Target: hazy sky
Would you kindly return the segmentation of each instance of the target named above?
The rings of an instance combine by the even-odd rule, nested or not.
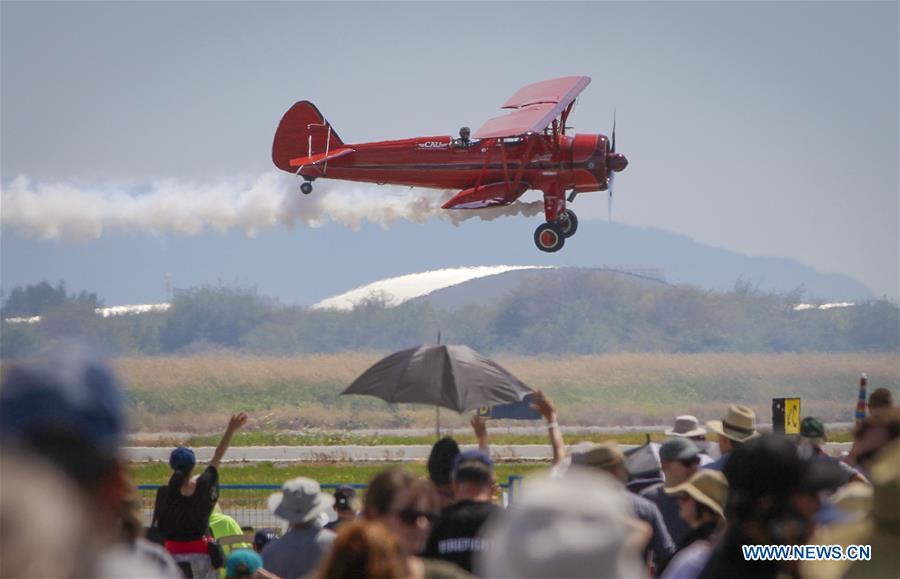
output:
[[[2,179],[5,195],[16,177],[27,176],[35,189],[44,184],[96,191],[125,183],[133,191],[153,191],[163,179],[197,195],[211,195],[204,184],[254,178],[271,171],[271,139],[280,117],[293,102],[306,98],[317,104],[346,143],[425,135],[455,134],[460,125],[480,126],[521,84],[578,73],[592,77],[571,118],[577,132],[608,132],[617,108],[617,145],[631,163],[617,179],[614,219],[625,224],[661,228],[746,254],[791,257],[822,271],[851,274],[878,294],[900,299],[900,186],[898,172],[900,11],[897,2],[809,2],[349,3],[134,2],[54,3],[2,1]],[[606,197],[599,194],[581,196],[573,206],[582,220],[606,219]],[[56,279],[47,262],[36,258],[29,271],[15,270],[16,278]],[[104,241],[46,241],[60,257]],[[531,244],[530,236],[492,242]],[[29,233],[4,226],[3,237]],[[89,207],[65,207],[72,216]],[[372,263],[372,280],[382,277]]]

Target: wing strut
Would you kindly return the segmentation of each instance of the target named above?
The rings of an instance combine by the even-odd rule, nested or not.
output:
[[[485,174],[486,174],[488,166],[492,156],[494,147],[489,145],[487,155],[486,155],[484,163],[474,188],[475,192],[479,191]]]
[[[532,156],[531,154],[533,147],[534,142],[536,137],[532,136],[528,138],[528,144],[525,153],[521,162],[517,170],[514,180],[515,183],[519,183],[526,166],[528,165],[531,160]]]
[[[513,191],[509,177],[508,166],[508,162],[506,154],[506,148],[501,144],[500,148],[501,150],[501,157],[505,182],[506,184],[508,194],[512,194]]]

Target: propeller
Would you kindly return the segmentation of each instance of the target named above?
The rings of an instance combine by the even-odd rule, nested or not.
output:
[[[615,178],[615,173],[610,171],[608,179],[608,221],[611,221],[611,216],[613,200],[613,186]]]
[[[616,130],[616,110],[614,107],[614,120],[613,125],[612,134],[611,153],[615,153],[616,147],[615,128]]]
[[[613,188],[615,177],[615,173],[612,169],[608,169],[607,173],[608,183],[607,181],[608,189],[608,221],[611,221],[611,217],[613,198]],[[611,138],[611,145],[610,154],[614,154],[616,147],[616,110],[614,107],[614,117]]]

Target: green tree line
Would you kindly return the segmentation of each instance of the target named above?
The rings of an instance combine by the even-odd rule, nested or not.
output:
[[[355,350],[389,351],[434,341],[439,330],[448,342],[466,344],[485,353],[510,353],[531,355],[590,354],[617,352],[697,353],[708,352],[894,351],[900,348],[900,307],[887,299],[872,300],[847,308],[795,311],[794,306],[803,301],[803,292],[777,293],[760,290],[741,280],[728,292],[707,291],[693,286],[673,286],[635,281],[609,273],[587,271],[530,280],[495,302],[446,311],[419,300],[392,307],[375,295],[351,311],[320,310],[283,306],[250,288],[205,285],[176,293],[168,311],[103,318],[93,311],[102,302],[93,294],[68,295],[62,283],[55,288],[46,283],[15,289],[3,305],[4,316],[41,315],[40,323],[1,323],[0,354],[4,358],[32,355],[62,340],[85,340],[107,355],[146,355],[224,350],[261,355],[287,355]]]

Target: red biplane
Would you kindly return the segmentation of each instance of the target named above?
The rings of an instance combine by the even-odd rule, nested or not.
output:
[[[605,135],[587,134],[566,135],[566,123],[578,95],[591,81],[587,76],[571,76],[535,83],[519,89],[503,106],[510,113],[489,120],[471,136],[467,127],[462,128],[458,140],[445,135],[359,144],[345,144],[315,106],[307,101],[298,102],[284,114],[274,137],[273,160],[278,168],[303,177],[301,192],[310,194],[313,180],[321,178],[461,190],[443,205],[443,209],[476,209],[512,204],[530,188],[543,192],[545,220],[534,232],[536,246],[543,251],[554,252],[562,248],[566,239],[575,233],[578,223],[575,213],[566,207],[579,193],[608,190],[611,199],[614,174],[623,170],[628,162],[624,155],[615,151],[615,122],[611,142]]]

